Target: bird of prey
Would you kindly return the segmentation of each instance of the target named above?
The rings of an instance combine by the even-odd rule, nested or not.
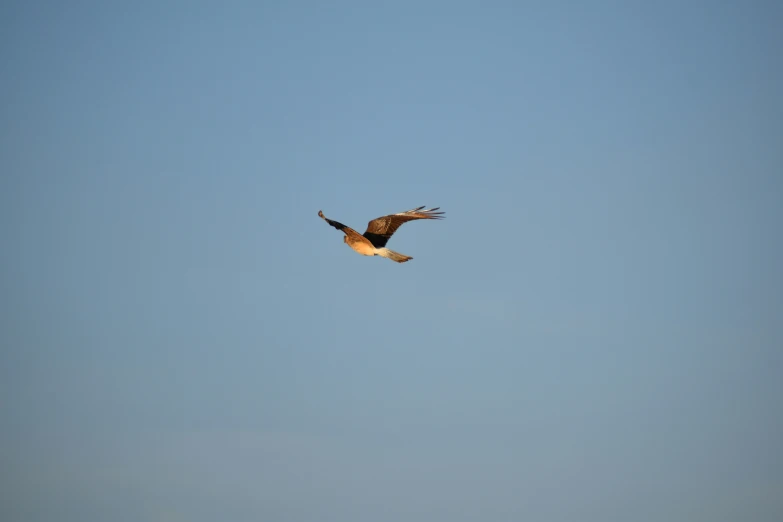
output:
[[[444,212],[436,212],[440,207],[425,210],[423,206],[408,211],[379,217],[369,222],[367,229],[363,235],[343,224],[325,217],[323,212],[319,210],[318,215],[330,225],[344,233],[344,242],[359,254],[367,256],[382,256],[399,263],[408,261],[413,258],[385,248],[386,244],[395,231],[403,224],[409,221],[423,219],[442,219]]]

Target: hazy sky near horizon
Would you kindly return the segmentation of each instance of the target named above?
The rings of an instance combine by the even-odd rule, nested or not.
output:
[[[768,1],[618,2],[471,1],[407,2],[3,2],[0,18],[0,519],[9,522],[268,521],[272,522],[623,521],[778,521],[783,519],[783,158],[783,3]],[[415,258],[406,264],[355,255],[317,215],[318,211],[361,231],[373,217],[422,205],[443,207],[445,221],[407,223],[387,246]]]

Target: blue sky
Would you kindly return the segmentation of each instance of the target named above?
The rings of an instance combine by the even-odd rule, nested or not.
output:
[[[0,518],[9,521],[512,521],[776,521],[783,518],[783,254],[783,68],[783,8],[776,2],[595,2],[5,2],[0,8],[0,242]],[[388,246],[415,259],[405,264],[355,255],[317,211],[360,230],[373,217],[422,205],[443,207],[445,221],[407,223]]]

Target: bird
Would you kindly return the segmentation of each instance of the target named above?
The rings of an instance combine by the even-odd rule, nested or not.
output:
[[[330,225],[345,234],[344,241],[348,246],[358,253],[365,256],[382,256],[398,263],[404,263],[414,258],[396,252],[385,247],[389,239],[401,225],[409,221],[424,219],[442,219],[444,212],[437,212],[440,207],[427,209],[423,206],[403,212],[379,217],[370,221],[364,234],[360,234],[355,230],[343,224],[327,218],[320,209],[318,215]]]

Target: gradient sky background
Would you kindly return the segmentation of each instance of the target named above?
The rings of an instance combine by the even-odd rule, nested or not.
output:
[[[0,5],[0,239],[2,243],[0,317],[0,517],[5,522],[268,521],[272,522],[621,521],[778,521],[783,519],[783,12],[781,2],[513,2],[16,2]],[[443,207],[447,220],[406,224],[388,246],[415,258],[403,265],[354,254],[316,211],[361,230],[373,217],[422,205]]]

